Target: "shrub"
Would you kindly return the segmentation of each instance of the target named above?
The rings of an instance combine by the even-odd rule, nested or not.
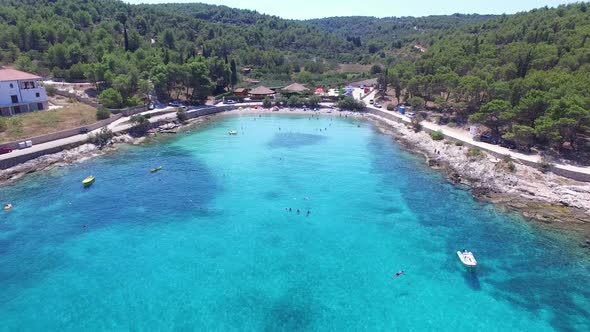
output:
[[[96,112],[96,117],[98,121],[102,120],[107,119],[110,117],[111,113],[109,110],[103,107],[99,107]]]
[[[438,130],[438,131],[431,132],[431,136],[432,140],[436,141],[440,141],[444,139],[445,136],[444,135],[442,132],[443,131]]]
[[[480,149],[476,148],[470,148],[469,150],[468,148],[467,155],[468,157],[479,158],[483,157],[483,153]]]
[[[395,110],[395,106],[392,104],[387,104],[386,109],[389,111],[393,111]]]
[[[108,144],[111,140],[113,136],[113,134],[111,130],[107,129],[107,127],[103,127],[99,132],[92,135],[88,138],[88,142],[93,144],[101,148]]]
[[[457,146],[463,146],[464,145],[463,142],[459,141],[456,141],[455,144]]]
[[[179,108],[177,112],[176,111],[177,120],[181,123],[183,123],[187,121],[188,119],[188,113],[183,109]]]
[[[131,107],[134,106],[142,105],[143,104],[143,100],[140,98],[136,96],[131,96],[133,97],[128,98],[126,102],[126,105]]]
[[[507,168],[510,172],[514,172],[516,169],[516,168],[513,162],[511,161],[506,162],[505,164]]]
[[[99,102],[104,106],[108,108],[119,108],[123,106],[123,99],[120,93],[116,90],[112,88],[109,88],[103,91],[102,91],[98,97]]]
[[[362,111],[365,107],[365,106],[364,102],[355,100],[353,97],[348,96],[340,100],[336,105],[337,107],[344,110],[358,111]]]
[[[308,102],[309,106],[312,107],[316,107],[320,104],[321,100],[321,97],[316,95],[313,95],[309,97]]]
[[[265,108],[269,108],[272,107],[272,102],[268,96],[266,96],[263,101],[263,105]]]
[[[289,97],[287,101],[287,106],[291,107],[295,107],[303,105],[302,104],[300,98],[294,95],[293,95]]]
[[[142,115],[134,115],[130,118],[130,122],[131,122],[133,126],[130,130],[130,134],[137,137],[142,136],[146,134],[150,127],[150,122],[147,117],[146,117]]]
[[[407,101],[412,107],[415,111],[421,110],[425,103],[425,101],[423,98],[415,96],[412,97],[407,100]]]
[[[418,115],[412,118],[411,120],[412,126],[415,132],[417,132],[421,131],[422,127],[421,123],[423,119],[422,119],[420,115],[418,113]]]
[[[507,163],[512,161],[512,159],[511,155],[507,154],[503,155],[503,159],[502,157],[503,162]]]

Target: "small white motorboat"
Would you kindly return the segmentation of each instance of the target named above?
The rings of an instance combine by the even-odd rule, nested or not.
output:
[[[463,251],[457,251],[457,254],[462,264],[469,269],[473,269],[477,266],[477,262],[472,252],[469,251],[465,249],[461,250]]]

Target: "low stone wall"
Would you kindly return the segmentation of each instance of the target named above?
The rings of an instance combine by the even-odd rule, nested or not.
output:
[[[65,97],[74,99],[80,102],[96,108],[102,107],[101,106],[101,104],[89,98],[83,97],[74,93],[71,93],[67,91],[56,88],[54,92],[56,94]]]
[[[127,117],[146,111],[147,109],[145,105],[138,105],[136,106],[130,107],[122,109],[108,109],[114,114],[118,114],[120,113]]]
[[[219,113],[226,111],[232,110],[238,108],[235,106],[214,106],[212,107],[205,108],[194,110],[188,110],[187,114],[189,118],[194,118],[207,115]]]
[[[56,153],[68,149],[73,148],[81,144],[78,143],[72,143],[72,144],[55,147],[46,149],[32,153],[13,157],[8,159],[0,160],[0,169],[4,170],[5,169],[16,166],[17,165],[42,156],[44,155]]]
[[[112,115],[109,119],[102,120],[89,125],[79,127],[48,134],[20,140],[1,144],[0,147],[8,147],[14,150],[18,149],[18,143],[25,141],[32,141],[33,146],[34,145],[56,140],[65,138],[94,130],[109,124],[121,118],[123,114]]]

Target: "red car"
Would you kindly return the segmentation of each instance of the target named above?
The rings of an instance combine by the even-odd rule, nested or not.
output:
[[[5,147],[0,147],[0,154],[4,154],[9,153],[13,151],[11,148]]]

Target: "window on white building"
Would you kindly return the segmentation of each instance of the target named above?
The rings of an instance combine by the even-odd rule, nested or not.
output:
[[[35,82],[33,81],[29,81],[27,82],[23,82],[22,88],[25,89],[31,89],[35,88]]]

